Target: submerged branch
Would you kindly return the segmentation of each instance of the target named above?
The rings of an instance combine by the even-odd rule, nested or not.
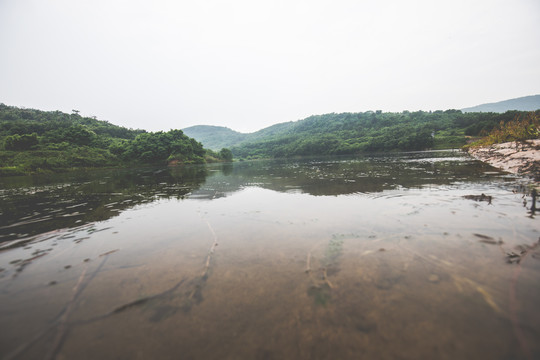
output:
[[[49,351],[44,358],[47,359],[51,359],[55,358],[61,348],[66,335],[69,330],[69,326],[68,321],[72,311],[78,300],[81,294],[94,278],[104,265],[108,258],[108,254],[104,254],[104,258],[100,264],[89,278],[85,279],[88,268],[89,267],[85,266],[72,292],[72,297],[55,318],[50,325],[34,336],[31,340],[17,348],[11,353],[4,358],[7,359],[12,359],[20,355],[45,336],[53,329],[56,328],[53,344]]]
[[[209,229],[213,236],[213,242],[209,249],[208,254],[205,261],[203,270],[200,276],[194,278],[187,283],[188,288],[193,286],[193,288],[177,296],[184,299],[183,304],[179,307],[188,312],[191,308],[194,298],[196,303],[200,303],[202,300],[202,296],[201,291],[207,280],[211,264],[212,257],[218,244],[217,236],[214,230],[208,221],[204,219]],[[93,318],[78,322],[73,325],[78,325],[87,324],[106,319],[114,315],[120,314],[125,311],[148,303],[152,301],[159,300],[171,296],[188,280],[185,277],[171,287],[162,292],[133,301],[120,306],[108,313],[94,317]]]

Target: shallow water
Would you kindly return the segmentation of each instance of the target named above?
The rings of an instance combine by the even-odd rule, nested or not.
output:
[[[158,169],[114,170],[43,177],[1,179],[0,274],[0,323],[4,330],[0,340],[0,354],[7,359],[49,358],[192,359],[398,359],[534,359],[540,357],[540,286],[539,219],[530,213],[530,197],[523,189],[524,180],[499,172],[458,152],[424,152],[363,157],[247,162],[224,165]]]

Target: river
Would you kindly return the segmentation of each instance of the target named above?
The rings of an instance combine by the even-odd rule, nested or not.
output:
[[[162,168],[116,169],[0,179],[0,354],[3,359],[506,359],[540,359],[540,256],[538,215],[533,213],[526,180],[496,170],[458,151],[434,151],[352,157],[258,161]]]

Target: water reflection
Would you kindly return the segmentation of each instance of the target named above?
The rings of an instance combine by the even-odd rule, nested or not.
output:
[[[489,178],[491,182],[497,174],[504,176],[501,172],[483,163],[473,160],[465,153],[457,151],[434,151],[426,152],[384,154],[350,158],[350,157],[315,159],[279,160],[237,163],[225,173],[215,173],[208,179],[206,187],[218,188],[223,192],[235,191],[246,186],[257,186],[281,192],[299,192],[319,196],[379,192],[401,188],[415,188],[431,185],[446,185],[458,182],[480,181]]]
[[[516,179],[452,151],[363,157],[267,161],[166,169],[114,170],[75,176],[74,180],[30,179],[21,187],[4,183],[3,197],[16,212],[16,199],[24,202],[19,218],[9,217],[17,234],[34,234],[3,242],[7,245],[0,254],[0,322],[9,330],[0,339],[0,354],[5,358],[93,358],[298,359],[417,358],[526,359],[539,356],[540,313],[535,310],[539,300],[540,253],[538,219],[529,215],[521,195],[511,191]],[[77,215],[61,217],[72,221],[54,223],[55,217],[24,224],[33,209],[33,204],[46,203],[38,211]]]
[[[2,190],[0,190],[0,242],[27,237],[61,228],[68,228],[93,222],[106,220],[117,215],[123,210],[162,198],[181,199],[199,187],[204,182],[208,172],[205,167],[195,166],[191,167],[177,167],[154,169],[126,169],[64,174],[53,176],[41,176],[3,179]]]
[[[97,221],[102,221],[118,215],[121,211],[142,204],[165,198],[217,199],[250,186],[255,186],[286,193],[297,192],[320,196],[378,192],[403,188],[416,188],[434,185],[446,185],[462,182],[480,181],[487,178],[492,181],[498,173],[503,178],[503,174],[480,162],[470,159],[466,154],[455,151],[436,151],[346,158],[306,159],[261,161],[203,166],[176,167],[152,169],[117,169],[43,176],[10,178],[1,179],[0,201],[0,242],[26,238],[57,229],[78,226]],[[2,246],[20,246],[24,241]]]

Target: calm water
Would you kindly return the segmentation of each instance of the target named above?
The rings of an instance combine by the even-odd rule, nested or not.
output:
[[[224,165],[132,170],[111,170],[44,177],[0,178],[0,356],[5,359],[372,359],[540,359],[540,269],[540,219],[529,212],[531,201],[522,180],[499,172],[458,152],[424,152],[370,157],[248,162]]]

